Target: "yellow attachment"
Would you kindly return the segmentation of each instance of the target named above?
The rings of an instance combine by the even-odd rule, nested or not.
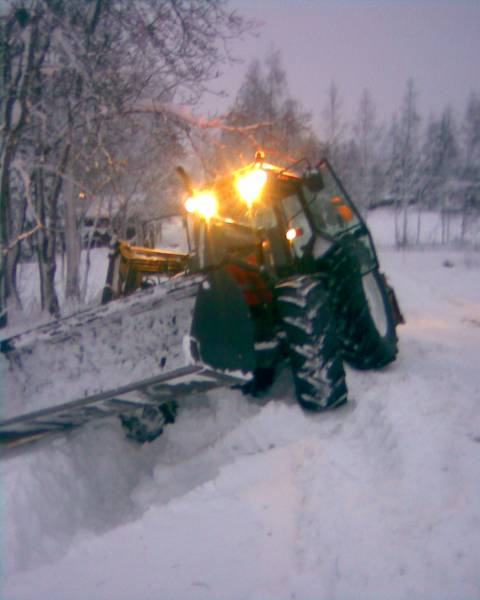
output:
[[[131,245],[125,242],[120,242],[119,247],[119,251],[122,259],[131,264],[134,268],[143,272],[163,272],[174,271],[178,272],[185,269],[188,253],[177,252],[161,249],[150,248]]]
[[[185,206],[187,212],[193,213],[197,213],[207,220],[216,215],[217,211],[217,201],[215,196],[210,192],[199,192],[187,199]]]
[[[125,242],[120,242],[118,248],[119,259],[118,263],[118,272],[115,285],[112,282],[112,291],[115,298],[123,295],[127,295],[140,288],[152,276],[158,276],[171,277],[186,270],[188,263],[188,254],[179,252],[135,246],[129,244]]]
[[[236,186],[239,193],[242,198],[247,204],[249,208],[250,208],[254,201],[258,199],[267,180],[267,173],[262,169],[254,169],[236,179]]]

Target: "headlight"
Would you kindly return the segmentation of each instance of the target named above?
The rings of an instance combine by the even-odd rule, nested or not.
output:
[[[210,192],[201,192],[188,198],[185,203],[186,211],[192,213],[197,213],[207,220],[216,215],[217,211],[217,201],[214,195]]]

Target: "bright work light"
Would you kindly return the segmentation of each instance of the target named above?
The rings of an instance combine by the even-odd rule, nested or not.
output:
[[[297,237],[297,231],[295,228],[291,228],[286,232],[286,236],[287,240],[292,241]]]
[[[188,198],[185,203],[185,207],[188,212],[192,213],[196,212],[206,219],[208,220],[216,214],[217,210],[217,202],[215,196],[209,192],[202,192]]]
[[[255,169],[250,171],[245,175],[237,179],[236,184],[237,190],[244,201],[251,207],[252,203],[259,197],[264,186],[267,180],[267,175],[265,171],[261,169]]]
[[[291,242],[297,238],[297,237],[301,237],[303,234],[303,229],[301,228],[290,228],[286,233],[286,238]]]

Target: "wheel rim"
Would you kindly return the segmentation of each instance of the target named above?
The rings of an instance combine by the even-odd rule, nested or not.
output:
[[[371,272],[361,278],[371,317],[380,336],[385,337],[388,332],[388,321],[385,307],[384,298],[382,294],[377,280],[373,272]]]

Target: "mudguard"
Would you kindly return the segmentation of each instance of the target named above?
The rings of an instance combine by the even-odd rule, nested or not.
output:
[[[250,373],[254,371],[255,365],[254,340],[254,330],[249,308],[246,302],[245,297],[240,287],[229,274],[225,268],[219,268],[212,272],[200,287],[196,301],[191,332],[193,340],[197,342],[196,359],[220,371]]]

